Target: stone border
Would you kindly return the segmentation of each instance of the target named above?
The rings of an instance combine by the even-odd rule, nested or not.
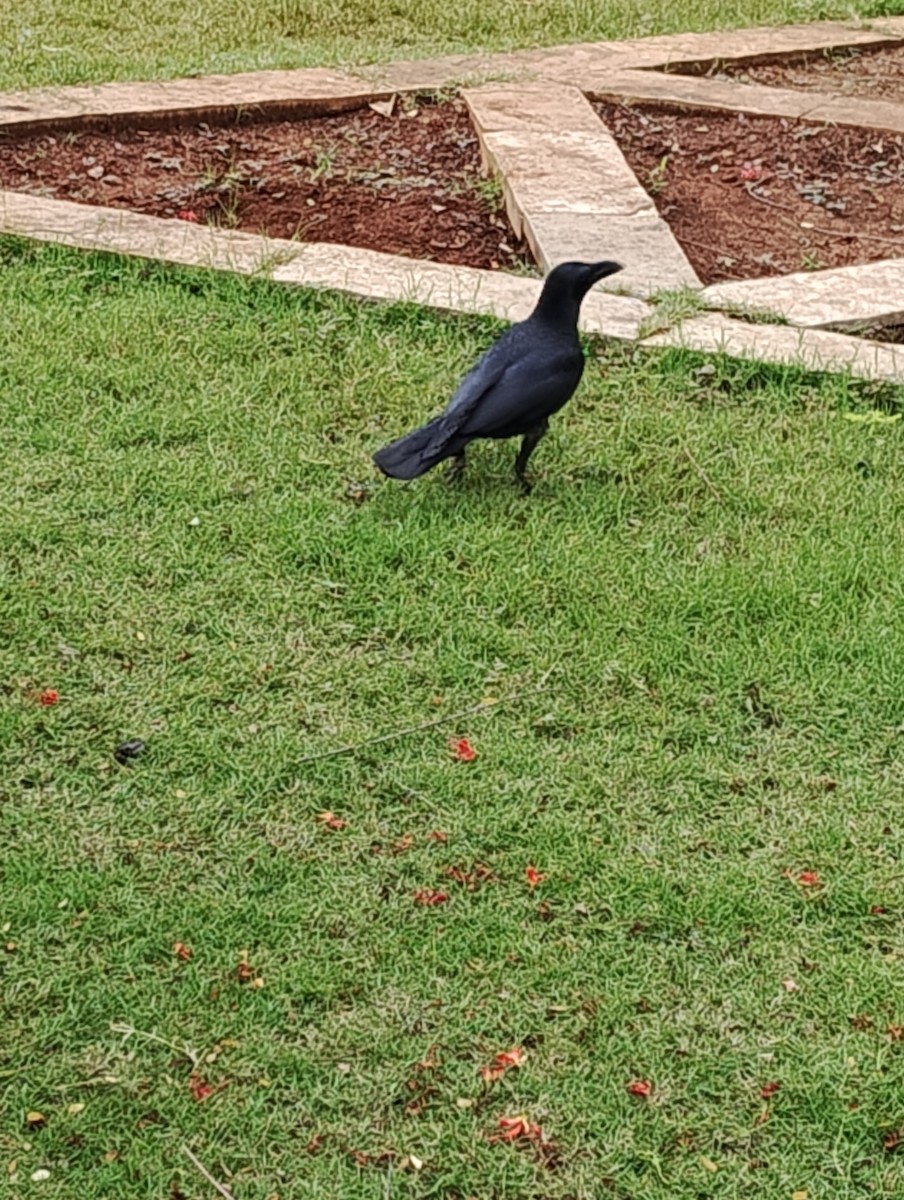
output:
[[[648,295],[667,288],[700,287],[700,281],[667,223],[659,215],[652,199],[638,181],[617,144],[579,89],[550,83],[491,85],[463,92],[481,143],[484,164],[502,180],[508,214],[518,237],[524,235],[545,272],[559,262],[571,260],[597,261],[616,256],[625,268],[615,283],[637,294]]]
[[[539,280],[471,268],[423,262],[351,247],[294,242],[243,233],[220,231],[183,222],[65,201],[42,200],[20,193],[0,191],[0,231],[90,251],[101,251],[264,278],[279,284],[335,290],[362,298],[418,304],[446,311],[486,314],[513,321],[525,318],[535,303],[542,285]],[[654,311],[640,299],[594,290],[586,297],[582,310],[581,327],[586,332],[629,343],[656,348],[680,347],[801,367],[816,371],[845,371],[865,379],[896,382],[904,381],[904,350],[829,332],[750,324],[713,314],[690,318],[676,328],[645,337],[644,330]]]
[[[257,277],[278,283],[340,291],[365,299],[414,303],[447,311],[486,314],[513,321],[526,317],[540,295],[541,280],[498,272],[415,260],[378,252],[333,244],[303,243],[240,232],[219,230],[182,221],[60,200],[49,200],[9,191],[0,191],[0,231],[39,241]],[[584,330],[631,343],[637,339],[651,310],[641,299],[596,290],[587,297],[581,314]]]
[[[674,237],[582,93],[904,131],[904,106],[667,73],[667,69],[707,66],[724,59],[750,63],[843,46],[874,46],[904,41],[904,16],[859,24],[841,22],[583,44],[509,54],[457,56],[350,71],[320,69],[258,72],[153,83],[127,83],[0,94],[0,132],[120,125],[140,117],[143,126],[162,125],[253,110],[257,116],[318,115],[346,111],[394,94],[472,84],[464,93],[480,138],[484,162],[501,176],[512,224],[525,233],[544,269],[566,258],[619,257],[627,268],[614,282],[644,295],[672,287],[699,287],[699,281]],[[530,309],[540,283],[503,274],[410,260],[336,245],[304,244],[187,226],[182,222],[0,191],[0,231],[80,247],[267,276],[277,282],[343,290],[356,295],[517,319]],[[652,309],[637,298],[594,291],[585,303],[583,326],[589,331],[650,346],[678,345],[824,370],[846,370],[869,379],[904,381],[904,349],[823,331],[826,327],[855,328],[902,319],[903,258],[857,267],[717,285],[700,292],[706,306],[737,311],[768,308],[800,328],[755,325],[713,314],[686,319],[680,327],[644,337],[656,320]],[[520,81],[486,86],[494,78]]]
[[[202,76],[166,82],[113,83],[0,93],[0,127],[33,128],[50,122],[58,125],[124,122],[138,116],[161,121],[255,109],[268,115],[283,112],[335,113],[396,92],[432,90],[502,79],[544,79],[577,87],[586,92],[598,90],[613,73],[626,70],[654,72],[730,59],[748,63],[835,47],[879,45],[904,39],[904,17],[878,19],[868,23],[836,22],[635,39],[618,42],[585,43],[521,52],[446,57],[425,61],[405,61],[350,72],[319,68]],[[766,95],[772,89],[738,84]]]

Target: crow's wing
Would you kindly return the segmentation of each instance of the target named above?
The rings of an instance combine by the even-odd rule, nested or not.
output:
[[[516,365],[523,350],[521,345],[520,326],[512,326],[482,356],[462,380],[447,407],[438,420],[436,432],[430,443],[431,450],[440,450],[460,434],[486,395],[497,386],[507,373]]]
[[[562,407],[575,391],[584,369],[584,359],[579,344],[548,343],[536,346],[509,366],[472,411],[461,432],[470,437],[506,437],[526,433]]]

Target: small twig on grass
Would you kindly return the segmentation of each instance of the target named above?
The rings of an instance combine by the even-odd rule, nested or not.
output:
[[[203,1165],[190,1149],[187,1145],[183,1144],[182,1149],[197,1169],[203,1176],[220,1194],[226,1200],[234,1200],[234,1197],[227,1187],[216,1180]]]
[[[517,702],[530,696],[538,694],[546,690],[546,682],[556,667],[552,667],[546,672],[537,687],[522,693],[515,693],[500,700],[488,701],[484,700],[461,710],[359,742],[305,756],[297,762],[298,767],[314,761],[350,754],[362,749],[415,734],[447,723],[451,724],[463,717],[482,711],[486,711],[505,703]]]
[[[686,457],[719,503],[723,503],[723,499],[720,493],[706,473],[700,463],[698,462],[689,449],[685,446],[683,450]]]
[[[126,1022],[111,1022],[110,1027],[112,1032],[123,1035],[124,1041],[133,1036],[152,1041],[165,1046],[177,1053],[186,1056],[190,1061],[193,1067],[197,1069],[200,1064],[202,1055],[186,1042],[179,1044],[155,1034],[139,1030]]]

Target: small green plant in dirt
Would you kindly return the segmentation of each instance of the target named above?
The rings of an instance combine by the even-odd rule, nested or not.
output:
[[[236,228],[239,220],[238,213],[242,192],[249,182],[246,175],[234,162],[222,165],[210,164],[202,173],[194,186],[199,195],[214,195],[215,207],[211,214],[214,223],[225,228]]]
[[[819,257],[817,252],[813,251],[805,251],[801,257],[802,268],[807,271],[818,271],[825,268],[825,264]]]
[[[669,156],[663,155],[656,167],[652,168],[648,173],[646,189],[651,196],[655,196],[665,189],[667,182],[667,171]]]
[[[314,183],[322,179],[327,180],[333,176],[339,148],[336,144],[325,146],[317,146],[314,150],[314,163],[309,171],[309,182]]]

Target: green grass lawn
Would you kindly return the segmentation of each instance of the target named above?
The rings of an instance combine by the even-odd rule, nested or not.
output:
[[[504,50],[569,41],[642,36],[656,33],[901,13],[901,0],[744,0],[729,6],[722,0],[658,0],[647,4],[634,0],[465,0],[450,5],[439,0],[317,0],[210,0],[190,5],[181,0],[135,0],[117,7],[92,0],[4,0],[0,37],[0,89],[107,79],[167,77],[185,73],[364,62],[481,49]]]
[[[439,406],[498,325],[0,240],[0,1194],[56,1200],[210,1200],[215,1194],[182,1150],[186,1145],[237,1200],[598,1200],[899,1197],[904,1186],[904,1087],[903,465],[900,421],[847,418],[895,415],[900,393],[736,362],[593,345],[584,384],[532,461],[539,483],[526,501],[511,482],[514,445],[481,446],[456,487],[436,474],[407,487],[376,479],[369,452]],[[556,3],[439,8],[401,0],[371,36],[362,5],[260,5],[247,32],[224,0],[202,22],[187,8],[145,4],[129,26],[93,6],[13,2],[11,53],[0,55],[6,84],[130,75],[592,36],[728,22],[718,5],[663,9]],[[823,15],[823,9],[756,2],[731,12],[731,21]],[[500,1141],[501,1118],[522,1114],[545,1140]],[[518,1045],[524,1064],[485,1084],[479,1070]],[[145,754],[122,767],[112,753],[123,739],[144,738]],[[432,722],[429,727],[343,755],[315,756]],[[478,757],[455,762],[448,741],[465,736]]]
[[[888,399],[844,383],[730,363],[612,351],[591,361],[583,388],[534,459],[541,480],[528,501],[511,484],[512,446],[482,447],[462,485],[376,483],[367,456],[380,440],[440,404],[493,325],[5,242],[1,278],[0,643],[2,782],[3,1158],[17,1163],[14,1195],[98,1198],[212,1195],[179,1148],[185,1141],[241,1197],[682,1197],[899,1195],[902,1160],[883,1151],[883,1138],[904,1122],[904,1046],[887,1029],[904,1023],[900,800],[904,478],[899,425],[846,420]],[[490,1141],[500,1118],[525,1112],[553,1142],[556,1153]],[[441,725],[348,755],[301,763],[304,757],[450,714]],[[477,1070],[516,1044],[529,1049],[525,1064],[486,1090]],[[132,736],[147,739],[145,756],[122,768],[111,751]],[[469,737],[477,760],[453,762],[448,738]],[[472,891],[445,871],[493,872]],[[633,1079],[653,1082],[650,1100],[626,1094]],[[443,905],[417,904],[423,888],[446,892]],[[191,1074],[220,1091],[197,1101]],[[404,1154],[424,1161],[421,1172],[401,1171]],[[328,810],[347,825],[333,831],[317,815]],[[801,886],[801,871],[818,871],[822,886]],[[531,891],[527,865],[548,877]],[[254,978],[237,978],[243,950]]]

